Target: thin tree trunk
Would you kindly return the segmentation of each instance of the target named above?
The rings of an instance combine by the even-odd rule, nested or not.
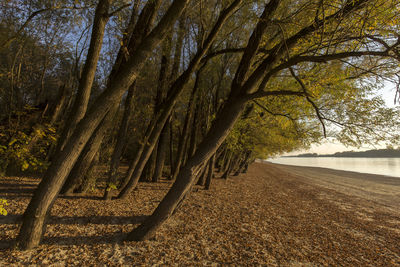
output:
[[[98,152],[93,159],[88,171],[87,172],[83,179],[83,180],[81,184],[76,190],[77,193],[88,193],[89,191],[90,190],[95,188],[96,183],[98,176],[95,172],[96,166],[99,160],[100,153]]]
[[[168,137],[169,129],[171,126],[171,124],[169,120],[166,125],[164,127],[162,131],[159,139],[157,151],[156,166],[153,177],[152,181],[154,182],[158,182],[160,180],[164,166],[166,156],[168,141]]]
[[[170,170],[168,179],[171,180],[172,178],[173,171],[175,167],[174,166],[174,159],[173,142],[173,125],[172,121],[173,117],[171,114],[171,118],[169,130],[169,156]]]
[[[231,161],[233,156],[233,152],[232,151],[228,151],[222,166],[222,172],[224,172],[224,174],[227,170]]]
[[[177,176],[180,168],[183,162],[185,149],[186,144],[188,139],[190,126],[192,119],[194,111],[195,103],[194,103],[197,90],[199,86],[199,78],[200,76],[198,71],[196,74],[196,78],[194,86],[189,99],[187,111],[181,135],[179,140],[178,147],[175,165],[174,163],[175,168],[173,172],[172,179],[173,181]]]
[[[68,89],[66,85],[65,84],[61,86],[60,86],[59,90],[55,104],[52,108],[51,113],[52,115],[50,119],[50,125],[54,125],[59,119],[66,105],[66,101]]]
[[[204,165],[201,172],[200,171],[200,176],[199,174],[198,179],[196,185],[204,186],[206,177],[208,170],[208,164],[204,164]]]
[[[205,189],[208,190],[210,189],[211,183],[213,176],[214,172],[214,168],[216,156],[215,153],[211,158],[208,165],[208,172],[205,183]]]
[[[190,139],[189,140],[189,145],[186,151],[185,160],[185,162],[187,158],[189,158],[195,153],[197,145],[198,140],[197,140],[199,132],[198,134],[198,132],[200,119],[199,118],[201,105],[198,100],[197,106],[194,114],[192,123]]]
[[[146,144],[142,149],[138,150],[138,155],[132,163],[124,181],[128,180],[127,184],[122,190],[118,196],[118,198],[124,198],[135,188],[145,165],[153,150],[161,132],[174,107],[175,103],[189,80],[193,72],[197,70],[202,58],[207,52],[211,46],[221,28],[230,15],[234,12],[242,1],[243,0],[235,0],[232,4],[221,12],[218,19],[203,45],[190,62],[188,67],[180,77],[176,80],[168,91],[169,95],[163,105],[162,111],[154,120],[154,127],[151,127],[151,134],[143,140]]]
[[[62,151],[55,157],[34,194],[24,214],[24,219],[17,240],[17,246],[21,249],[29,249],[38,245],[44,230],[46,215],[54,202],[67,176],[72,168],[84,146],[98,125],[110,109],[114,106],[118,104],[123,94],[135,80],[138,73],[145,61],[153,50],[162,40],[166,33],[170,29],[185,7],[189,0],[174,0],[166,13],[161,19],[157,26],[145,38],[131,56],[123,69],[116,76],[113,83],[108,86],[98,98],[90,110],[81,121]]]
[[[223,163],[225,162],[227,156],[228,150],[225,146],[225,148],[223,148],[223,152],[221,152],[221,153],[216,159],[216,163],[215,167],[218,168],[217,172],[221,172],[222,170]]]
[[[117,139],[112,156],[110,164],[110,169],[108,175],[108,179],[106,183],[106,186],[103,198],[107,200],[111,198],[111,192],[113,185],[116,186],[117,175],[120,162],[120,157],[121,157],[126,139],[127,132],[129,120],[131,115],[135,89],[136,87],[136,81],[130,87],[126,98],[125,103],[124,111],[117,137]]]
[[[153,237],[158,229],[173,213],[178,204],[185,196],[187,194],[200,170],[205,161],[208,161],[225,139],[239,117],[246,100],[240,98],[233,100],[233,99],[226,101],[228,102],[218,115],[207,135],[202,142],[194,155],[190,158],[182,169],[172,187],[153,213],[138,227],[131,232],[127,237],[128,240],[145,240]]]
[[[103,39],[106,25],[109,19],[108,11],[112,0],[100,0],[96,8],[89,49],[80,79],[76,98],[68,119],[67,120],[60,138],[59,139],[59,144],[56,150],[58,151],[63,149],[68,139],[78,123],[85,115],[88,105],[92,87],[103,42]]]
[[[110,112],[106,116],[89,140],[70,173],[62,189],[61,188],[61,193],[67,195],[71,195],[75,189],[79,187],[82,182],[92,163],[101,146],[105,133],[110,127],[112,123],[116,113],[116,108]]]

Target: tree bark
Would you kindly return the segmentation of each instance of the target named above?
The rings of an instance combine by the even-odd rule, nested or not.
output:
[[[108,11],[112,0],[100,0],[96,8],[92,30],[90,45],[80,79],[76,98],[68,119],[67,120],[60,138],[59,139],[59,144],[56,151],[62,150],[65,144],[78,123],[84,116],[88,106],[91,90],[97,67],[97,63],[99,58],[103,42],[103,39],[106,25],[109,19]]]
[[[154,182],[158,182],[161,178],[164,167],[167,149],[168,147],[168,137],[169,129],[171,126],[171,124],[169,120],[164,127],[160,135],[160,136],[157,149],[156,166],[153,177],[152,181]]]
[[[65,183],[60,192],[65,195],[71,195],[74,191],[74,190],[80,186],[92,163],[101,146],[105,133],[110,127],[112,123],[116,113],[116,108],[109,112],[104,119],[97,128],[85,146],[77,161],[71,171]]]
[[[52,108],[51,107],[51,112],[50,112],[52,115],[49,121],[50,123],[50,125],[54,125],[59,120],[60,116],[64,109],[66,105],[66,101],[68,89],[68,88],[64,83],[59,89],[59,90],[56,101]]]
[[[153,237],[160,226],[164,222],[172,215],[179,202],[183,199],[188,192],[205,161],[208,161],[225,139],[239,117],[246,101],[244,97],[237,99],[230,99],[228,102],[218,115],[207,135],[199,146],[195,154],[189,158],[187,162],[182,168],[175,182],[167,194],[153,213],[138,227],[131,232],[127,237],[128,240],[145,240]]]
[[[103,199],[107,200],[111,198],[111,193],[112,188],[111,184],[116,185],[118,169],[125,142],[126,142],[126,138],[129,120],[131,115],[135,89],[136,87],[136,81],[129,88],[127,96],[125,100],[125,104],[124,111],[119,130],[117,135],[117,139],[112,156],[110,164],[110,170],[109,168],[108,178],[105,189]]]
[[[115,78],[115,82],[109,85],[107,89],[101,94],[89,111],[81,121],[62,151],[57,156],[48,169],[32,198],[24,214],[24,219],[17,240],[17,246],[21,249],[29,249],[38,245],[40,241],[45,223],[46,215],[56,198],[67,176],[72,168],[84,146],[98,125],[110,109],[114,106],[118,104],[123,94],[135,80],[138,73],[141,68],[153,49],[159,44],[166,33],[173,25],[185,7],[189,0],[174,0],[166,13],[161,19],[157,26],[144,39],[129,59],[123,70],[119,71]]]
[[[92,162],[86,174],[83,179],[82,183],[80,185],[76,190],[77,193],[88,193],[89,190],[95,188],[97,179],[98,176],[94,173],[99,160],[100,153],[97,153],[92,161]]]
[[[198,175],[198,179],[196,185],[204,186],[206,177],[208,170],[208,164],[204,164],[204,165],[201,171],[199,177]]]
[[[211,158],[208,165],[208,172],[205,183],[205,189],[208,190],[210,189],[211,183],[213,176],[214,172],[214,168],[216,155],[214,154]]]
[[[195,103],[195,97],[197,90],[199,86],[199,80],[200,76],[198,71],[196,74],[196,78],[194,86],[189,99],[187,111],[181,135],[180,136],[176,158],[175,164],[174,165],[175,169],[173,171],[172,180],[174,180],[177,176],[180,168],[183,162],[185,149],[186,144],[188,139],[190,126],[192,119],[194,111]]]
[[[202,47],[197,52],[189,64],[188,68],[186,69],[172,85],[168,91],[169,95],[164,103],[160,113],[150,124],[151,126],[151,133],[142,140],[146,143],[143,148],[139,149],[137,155],[132,163],[124,181],[128,181],[118,196],[118,198],[125,198],[136,186],[140,177],[144,167],[153,150],[161,132],[166,122],[172,111],[177,100],[191,76],[193,72],[197,70],[202,58],[207,52],[211,46],[221,28],[230,15],[235,11],[242,0],[235,0],[230,6],[222,11],[217,21],[208,36]]]

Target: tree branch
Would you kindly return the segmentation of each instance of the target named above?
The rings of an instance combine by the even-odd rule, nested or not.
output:
[[[306,85],[303,82],[295,73],[292,67],[289,68],[291,74],[300,85],[302,87],[303,91],[305,94],[306,99],[313,107],[320,122],[323,128],[324,137],[326,138],[327,136],[326,128],[323,120],[323,116],[322,116],[318,107],[312,100],[309,96],[309,94],[307,91]]]

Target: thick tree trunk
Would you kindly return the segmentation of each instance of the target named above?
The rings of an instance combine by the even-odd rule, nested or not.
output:
[[[182,168],[175,182],[167,194],[153,213],[138,227],[131,232],[126,239],[130,240],[145,240],[153,237],[158,229],[173,213],[176,207],[190,189],[204,162],[208,161],[225,139],[239,117],[242,110],[245,104],[245,98],[239,98],[237,99],[230,99],[218,115],[207,135],[199,146],[196,152],[187,162]]]
[[[131,56],[124,68],[116,75],[115,80],[99,97],[94,105],[81,121],[62,151],[55,158],[46,173],[34,194],[24,214],[24,219],[17,240],[17,246],[21,249],[29,249],[38,245],[40,241],[45,223],[46,215],[56,198],[67,176],[72,168],[84,146],[98,125],[110,109],[114,106],[118,104],[123,94],[135,80],[138,73],[141,68],[153,49],[159,44],[166,33],[172,26],[190,0],[174,0],[169,9],[155,28],[146,37]]]

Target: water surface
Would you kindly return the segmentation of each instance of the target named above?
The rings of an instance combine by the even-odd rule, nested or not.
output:
[[[267,161],[274,163],[282,164],[299,166],[320,167],[341,170],[365,173],[384,175],[396,177],[400,177],[400,158],[350,158],[328,157],[294,157],[290,158],[282,158],[268,159]]]

